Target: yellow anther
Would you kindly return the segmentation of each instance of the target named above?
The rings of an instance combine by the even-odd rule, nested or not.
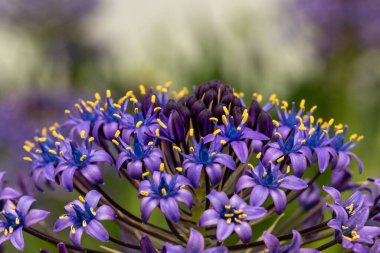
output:
[[[143,121],[138,121],[136,124],[136,128],[139,128],[143,123]]]
[[[141,95],[145,95],[146,94],[146,90],[144,85],[139,85],[140,93]]]
[[[122,104],[129,98],[126,96],[124,96],[118,100],[118,104]]]
[[[262,153],[260,151],[256,156],[257,159],[260,159],[262,155]]]
[[[310,135],[311,135],[315,132],[315,128],[311,128],[308,133]]]
[[[189,136],[192,136],[190,137],[194,136],[194,129],[192,128],[190,128],[189,132]]]
[[[145,191],[141,191],[138,193],[142,196],[146,196],[145,197],[149,196],[149,192]]]
[[[132,149],[133,148],[129,146],[125,148],[126,150],[131,151]]]
[[[10,226],[9,229],[9,233],[12,234],[14,230],[12,226]]]
[[[113,106],[118,109],[122,108],[121,107],[121,105],[114,103]]]
[[[349,141],[355,141],[357,139],[358,135],[356,134],[352,134],[349,139],[351,140]]]
[[[232,222],[231,218],[228,218],[226,221],[227,224],[231,224],[231,220]]]
[[[43,127],[45,128],[42,128],[41,132],[42,136],[46,136],[47,134],[47,128]]]
[[[224,145],[228,142],[225,140],[220,140],[220,142],[223,146]]]
[[[180,172],[181,174],[183,172],[183,168],[181,167],[176,167],[176,171]]]
[[[57,152],[54,150],[49,149],[48,152],[53,155],[57,155]]]
[[[186,185],[182,185],[181,184],[180,189],[182,189],[186,188]]]
[[[158,127],[155,131],[155,134],[157,137],[161,135],[160,134]]]
[[[100,99],[101,101],[101,97],[99,93],[97,91],[94,95],[95,99],[99,101]]]
[[[81,201],[83,203],[85,203],[86,202],[83,196],[79,196],[78,198],[80,202]]]
[[[214,157],[216,154],[216,152],[213,152],[209,155],[212,157]]]
[[[156,101],[156,96],[153,94],[151,97],[151,103],[155,103]]]
[[[165,129],[167,129],[167,126],[160,120],[162,119],[157,118],[157,121],[160,126]]]
[[[286,109],[289,105],[288,102],[284,100],[280,102],[282,103],[282,104]]]
[[[55,144],[55,146],[60,146],[61,143],[57,141],[53,144]]]
[[[304,124],[303,125],[302,121],[299,127],[299,130],[306,131],[307,130]]]
[[[332,126],[335,120],[333,118],[329,120],[328,125],[331,126]]]
[[[80,136],[83,140],[86,136],[85,137],[85,132],[83,129],[80,133]]]
[[[127,90],[125,97],[128,97],[126,98],[131,97],[135,97],[133,93],[133,90],[129,90],[128,92]]]
[[[282,138],[282,136],[279,132],[275,132],[275,136],[276,136],[280,138]]]
[[[158,111],[162,109],[161,107],[155,107],[154,110],[154,112]]]
[[[267,171],[264,171],[263,174],[264,178],[267,174]]]
[[[7,236],[8,234],[8,230],[6,229],[4,229],[4,235]]]
[[[95,217],[96,213],[93,208],[90,208],[90,211]]]
[[[280,183],[284,181],[284,179],[281,179],[277,180],[278,183]]]
[[[231,205],[226,205],[224,206],[226,210],[230,210],[231,209]]]
[[[226,116],[224,114],[222,117],[222,121],[224,125],[228,125],[229,123]]]
[[[221,131],[220,129],[216,129],[213,133],[214,136],[218,135]]]
[[[283,160],[284,162],[285,157],[283,156],[282,156],[276,160],[278,161],[276,162],[281,163]]]
[[[286,169],[286,173],[289,174],[291,171],[291,167],[289,164]]]
[[[150,173],[148,170],[146,173],[145,171],[142,175],[143,178],[148,176]]]
[[[314,116],[310,115],[309,120],[311,124],[314,124],[315,120]]]
[[[63,157],[64,155],[63,151],[60,151],[59,154],[59,156]]]
[[[240,219],[244,219],[247,218],[247,214],[241,214],[237,217]]]
[[[354,207],[353,203],[352,203],[348,206],[346,206],[346,210],[350,212],[352,212]]]
[[[306,103],[305,99],[302,99],[300,103],[300,107],[303,111],[305,108],[305,101]]]
[[[106,97],[109,98],[111,97],[111,92],[108,88],[106,91]]]
[[[69,208],[73,208],[73,205],[71,204],[70,203]]]
[[[358,136],[357,141],[359,142],[363,140],[364,138],[364,136],[360,135],[362,136]]]
[[[32,148],[30,146],[24,145],[23,148],[26,152],[30,152]]]
[[[83,162],[87,157],[88,156],[84,154],[80,157],[80,161],[82,161]]]
[[[66,215],[62,215],[58,218],[61,220],[67,220],[68,218],[68,216]]]
[[[277,127],[279,127],[280,124],[279,123],[277,120],[272,120],[273,124]]]
[[[344,128],[343,124],[338,124],[334,126],[335,130],[339,130]]]
[[[341,129],[336,131],[336,135],[343,134],[344,130]]]
[[[42,150],[38,149],[37,150],[36,148],[35,153],[40,154],[42,154]]]
[[[317,108],[317,107],[315,104],[310,110],[311,113],[314,113]]]
[[[121,130],[117,130],[114,135],[115,138],[118,138],[119,137],[121,132],[119,131]]]
[[[217,123],[218,121],[219,120],[215,117],[211,117],[208,119]]]
[[[74,226],[72,224],[71,228],[71,232],[72,234],[76,234],[76,230]]]
[[[229,112],[226,106],[223,106],[223,110],[225,114],[225,115],[229,115]]]
[[[159,169],[161,172],[164,171],[165,165],[164,163],[161,163]]]
[[[9,204],[9,208],[13,210],[16,210],[16,208],[13,204]]]
[[[137,114],[139,112],[139,108],[135,107],[137,108],[134,108],[134,113]]]
[[[162,188],[161,191],[162,195],[165,196],[167,195],[167,192],[165,188]]]
[[[36,139],[40,142],[46,142],[47,138],[46,140],[46,137],[41,137]]]
[[[192,152],[194,152],[194,147],[190,146],[192,147],[189,147],[189,151]]]
[[[71,112],[71,111],[67,109],[65,110],[64,111],[65,114],[70,114]]]
[[[241,131],[242,127],[241,129],[241,126],[238,126],[236,129],[239,131]]]
[[[234,216],[234,214],[232,213],[228,213],[224,214],[224,217],[229,218],[235,217]]]
[[[243,210],[241,209],[237,209],[239,210],[234,210],[235,215],[236,214],[240,214],[243,213]]]
[[[82,223],[83,228],[86,228],[87,227],[87,223],[84,219]]]
[[[114,114],[113,115],[113,116],[119,119],[123,118],[118,114],[116,113]]]
[[[308,141],[305,139],[304,139],[300,141],[302,142],[300,143],[304,144]]]
[[[179,146],[174,145],[173,148],[174,149],[180,152],[182,152],[181,148],[177,147]]]
[[[153,141],[149,141],[147,145],[149,146],[153,146],[154,142]]]
[[[254,170],[254,166],[250,163],[248,163],[247,166],[251,168],[253,170]]]
[[[162,85],[157,85],[156,88],[156,90],[161,91],[162,89]]]
[[[237,223],[241,224],[243,222],[237,218],[234,218],[234,221]]]
[[[15,224],[18,225],[20,224],[20,219],[18,218],[15,219]]]
[[[263,97],[262,96],[262,95],[257,93],[253,93],[252,95],[254,99],[258,100],[256,101],[260,103],[261,102]]]
[[[242,119],[241,124],[245,124],[247,122],[248,118],[248,114],[243,114],[243,118]]]
[[[117,140],[113,139],[112,138],[112,142],[117,146],[121,145],[120,144]]]

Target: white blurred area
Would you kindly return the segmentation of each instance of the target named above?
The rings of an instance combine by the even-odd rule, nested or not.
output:
[[[222,77],[236,87],[250,92],[260,87],[260,91],[265,94],[275,91],[285,95],[292,82],[307,74],[315,62],[311,56],[311,45],[305,42],[303,37],[288,24],[289,14],[285,15],[286,4],[273,0],[239,1],[217,0],[205,1],[195,0],[176,1],[172,0],[158,1],[130,1],[108,0],[102,2],[97,11],[86,20],[85,30],[90,40],[103,46],[110,55],[101,59],[102,72],[91,73],[93,79],[103,82],[116,79],[129,84],[150,83],[158,83],[170,80],[179,85],[194,85],[193,80],[206,81],[202,78]],[[68,85],[64,67],[57,71],[43,61],[40,50],[23,32],[0,25],[0,89],[28,86],[30,84],[49,87],[60,85]]]

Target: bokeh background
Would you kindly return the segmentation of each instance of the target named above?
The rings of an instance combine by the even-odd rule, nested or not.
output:
[[[380,2],[376,0],[297,0],[277,1],[273,0],[241,1],[215,0],[204,1],[196,0],[175,1],[61,0],[0,0],[0,168],[7,170],[10,180],[19,180],[19,174],[27,172],[27,165],[22,160],[23,155],[22,146],[23,140],[32,138],[35,130],[63,119],[63,110],[70,107],[80,97],[92,97],[93,92],[111,88],[114,94],[123,93],[129,89],[136,89],[138,84],[155,85],[170,81],[174,82],[174,88],[191,87],[211,79],[221,79],[233,86],[236,90],[244,92],[247,99],[251,99],[252,93],[257,92],[267,96],[275,92],[281,98],[298,102],[305,97],[308,106],[318,105],[317,115],[326,118],[335,117],[335,122],[348,124],[350,132],[364,135],[365,139],[355,150],[365,163],[365,175],[355,174],[355,180],[364,180],[368,175],[380,177]],[[39,242],[27,237],[29,246],[25,252],[37,252]],[[6,252],[14,252],[10,247]],[[58,200],[64,203],[66,199]]]

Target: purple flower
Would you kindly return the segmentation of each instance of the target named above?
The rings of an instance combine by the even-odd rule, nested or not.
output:
[[[57,244],[58,253],[68,253],[68,251],[65,244],[61,242]],[[40,253],[51,253],[50,251],[42,250],[41,249]]]
[[[151,173],[158,170],[162,161],[163,156],[161,150],[154,147],[156,141],[151,141],[146,145],[143,144],[142,140],[139,139],[137,135],[133,138],[133,144],[129,145],[125,142],[119,136],[115,142],[118,146],[121,151],[117,159],[116,166],[118,173],[125,162],[127,163],[127,172],[128,176],[134,179],[142,179],[143,172],[143,168],[145,168]]]
[[[267,145],[263,159],[263,163],[266,164],[270,162],[276,162],[281,163],[283,160],[287,163],[292,165],[294,172],[296,176],[301,177],[304,173],[306,169],[309,160],[309,163],[312,158],[312,154],[308,148],[304,146],[303,132],[295,127],[289,133],[285,143],[282,135],[277,132],[276,133],[277,142],[271,143]]]
[[[141,251],[143,253],[150,253],[157,252],[157,251],[153,244],[149,238],[149,237],[145,235],[145,236],[142,237],[140,241]]]
[[[315,183],[314,183],[310,185],[309,186],[306,190],[305,189],[299,197],[299,203],[303,208],[303,209],[307,211],[311,209],[319,203],[321,199],[321,195],[319,186]]]
[[[334,136],[331,137],[330,141],[330,145],[336,150],[337,154],[336,158],[332,162],[332,169],[344,169],[348,168],[352,158],[356,160],[359,168],[359,172],[362,173],[363,169],[363,164],[359,157],[355,154],[349,150],[353,148],[358,145],[363,138],[363,136],[359,136],[356,134],[351,135],[348,142],[345,142],[345,138],[347,130],[347,127],[344,127],[344,129],[339,129],[335,131]]]
[[[181,202],[191,209],[192,205],[192,194],[187,190],[184,187],[190,184],[189,180],[183,176],[178,174],[178,173],[173,176],[167,173],[155,171],[153,174],[152,179],[149,177],[140,183],[139,192],[139,197],[142,198],[140,209],[142,220],[145,224],[149,218],[154,208],[159,206],[166,218],[172,222],[177,223],[180,217],[180,210],[177,202]]]
[[[336,230],[336,240],[342,244],[345,249],[351,249],[357,244],[373,244],[373,239],[380,235],[380,227],[370,226],[366,225],[369,215],[369,208],[365,207],[359,210],[354,214],[350,216],[347,214],[347,210],[340,206],[336,205],[326,205],[334,210],[335,217],[329,221],[327,225],[332,228]]]
[[[301,236],[298,231],[294,230],[292,230],[293,236],[293,238],[290,244],[281,246],[279,241],[277,237],[266,231],[263,234],[263,238],[266,246],[268,250],[268,253],[319,253],[320,251],[315,249],[311,249],[301,248]]]
[[[75,172],[78,171],[92,184],[99,184],[103,183],[103,178],[102,173],[98,165],[99,162],[106,162],[110,164],[114,164],[112,158],[108,153],[103,150],[97,150],[93,149],[93,137],[86,139],[84,131],[81,132],[82,141],[80,146],[73,142],[67,140],[60,144],[63,146],[63,151],[59,153],[60,161],[55,172],[55,175],[61,174],[61,184],[66,190],[71,192],[73,189],[73,180]]]
[[[364,197],[362,193],[358,191],[357,191],[352,195],[345,201],[343,203],[341,195],[339,191],[332,187],[327,186],[323,186],[323,190],[327,192],[333,199],[335,204],[329,206],[332,208],[334,208],[338,206],[343,208],[346,212],[349,217],[355,214],[359,210],[363,207],[364,201]]]
[[[204,239],[201,233],[196,230],[192,228],[190,230],[190,235],[189,240],[185,248],[182,246],[176,246],[169,243],[166,243],[163,250],[162,249],[162,253],[227,253],[228,251],[227,247],[222,246],[209,248],[210,249],[205,250]]]
[[[4,209],[1,213],[3,219],[0,223],[0,230],[3,234],[0,238],[0,245],[5,241],[10,240],[13,246],[19,250],[23,251],[24,247],[24,240],[22,232],[24,227],[26,228],[43,220],[51,213],[43,210],[33,209],[30,210],[31,205],[36,201],[33,197],[29,196],[24,196],[20,198],[16,206],[11,200],[7,200],[4,206]]]
[[[250,205],[254,206],[258,206],[262,205],[270,194],[272,197],[275,207],[277,213],[281,214],[285,209],[287,202],[285,192],[278,188],[283,188],[291,190],[301,190],[308,187],[306,182],[299,178],[292,175],[288,175],[290,168],[289,166],[286,173],[282,173],[279,168],[280,166],[279,164],[275,165],[271,163],[266,167],[259,161],[259,163],[253,170],[247,171],[246,175],[242,176],[238,181],[235,187],[235,192],[239,192],[243,189],[253,187],[250,197]]]
[[[0,200],[13,200],[19,198],[21,195],[21,193],[10,187],[5,187],[3,186],[4,182],[4,177],[6,173],[7,172],[1,171],[0,172]]]
[[[85,232],[92,237],[100,241],[105,242],[109,240],[109,235],[107,231],[99,221],[104,220],[113,220],[115,217],[115,213],[113,209],[107,205],[103,205],[96,209],[101,196],[102,195],[95,190],[88,192],[84,198],[82,196],[65,206],[65,210],[69,213],[61,215],[54,225],[54,232],[58,232],[70,227],[70,239],[76,247],[81,248],[81,239],[84,231]]]
[[[247,110],[245,109],[242,115],[242,119],[236,126],[233,117],[229,115],[229,110],[225,107],[224,108],[225,115],[222,116],[222,120],[224,125],[217,126],[215,122],[215,124],[217,129],[211,134],[205,137],[205,143],[209,142],[214,139],[213,135],[216,136],[218,142],[225,144],[230,144],[234,152],[238,158],[243,163],[247,161],[248,157],[248,149],[247,144],[244,140],[248,140],[265,141],[270,139],[267,136],[263,134],[246,127],[246,123],[248,119],[249,115]]]
[[[181,153],[181,155],[186,158],[183,163],[183,168],[185,169],[187,178],[189,179],[193,187],[198,187],[199,185],[200,177],[203,170],[204,169],[213,185],[218,183],[222,177],[222,165],[232,170],[236,170],[236,165],[234,160],[231,156],[227,154],[223,154],[221,151],[222,146],[217,143],[215,138],[211,143],[209,148],[207,148],[202,137],[198,144],[193,136],[193,152],[189,155]]]
[[[217,226],[216,235],[219,242],[223,241],[229,237],[234,230],[236,232],[243,243],[247,243],[251,240],[252,234],[252,230],[249,221],[258,219],[264,216],[267,211],[261,207],[255,207],[247,205],[236,193],[230,200],[224,192],[217,192],[216,190],[212,190],[210,194],[206,196],[214,207],[205,211],[200,218],[199,223],[199,227],[205,227],[215,225]]]

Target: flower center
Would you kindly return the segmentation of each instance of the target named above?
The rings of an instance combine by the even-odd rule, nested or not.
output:
[[[223,212],[221,214],[222,218],[225,219],[227,224],[231,224],[231,222],[241,224],[243,219],[247,218],[247,215],[243,213],[243,210],[241,209],[237,209],[229,205],[225,205],[224,208]]]

